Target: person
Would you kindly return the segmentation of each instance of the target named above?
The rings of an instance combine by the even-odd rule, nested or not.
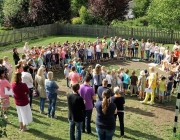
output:
[[[13,58],[15,65],[17,65],[19,60],[20,60],[19,55],[18,51],[17,53],[17,48],[13,48]]]
[[[18,121],[19,119],[20,126],[19,130],[22,131],[26,131],[29,129],[26,126],[33,121],[32,114],[28,98],[29,90],[26,84],[24,83],[22,83],[21,76],[22,76],[21,73],[16,72],[14,76],[14,82],[12,84],[12,89],[14,93],[14,99],[16,106],[18,117]]]
[[[93,100],[94,101],[96,100],[96,96],[94,90],[90,85],[91,76],[90,78],[90,76],[86,76],[84,79],[84,84],[81,85],[79,91],[80,96],[84,99],[86,104],[85,103],[86,108],[83,112],[84,116],[82,130],[83,134],[85,131],[85,127],[86,125],[86,129],[88,134],[92,134],[91,127],[91,122],[90,124],[92,115],[93,104]]]
[[[148,88],[152,91],[150,93],[146,93],[145,99],[142,101],[139,102],[142,103],[147,103],[151,105],[155,104],[154,103],[154,97],[155,89],[157,85],[156,77],[157,77],[155,72],[154,67],[149,67],[149,71],[148,84]],[[150,94],[151,95],[151,99],[150,102],[147,102],[149,98]]]
[[[128,75],[129,71],[127,68],[125,72],[123,75],[123,84],[124,94],[127,95],[127,91],[130,81],[130,76]]]
[[[141,71],[140,72],[140,76],[138,78],[138,84],[137,84],[139,92],[139,97],[137,98],[141,99],[144,99],[144,94],[146,83],[146,79],[144,70],[143,70]]]
[[[66,86],[69,87],[69,77],[68,79],[69,75],[69,71],[68,64],[65,64],[64,75],[66,82]]]
[[[131,83],[130,87],[131,93],[130,93],[132,97],[133,92],[135,94],[137,94],[137,84],[138,78],[135,74],[135,71],[132,71],[132,74],[130,78],[131,79]]]
[[[80,78],[77,72],[76,73],[76,69],[73,65],[72,70],[69,74],[69,77],[68,77],[70,80],[71,87],[73,84],[76,84],[80,82]]]
[[[87,102],[83,101],[83,98],[79,95],[78,91],[80,87],[79,84],[76,84],[72,85],[72,87],[73,93],[67,95],[68,109],[68,118],[70,126],[70,140],[81,140],[81,129],[83,121],[83,115],[82,113],[85,109],[85,103]],[[76,136],[74,135],[75,131],[75,125],[76,127]]]
[[[60,87],[55,83],[57,82],[53,81],[53,72],[51,71],[50,70],[47,74],[47,78],[49,79],[45,79],[45,89],[47,96],[49,100],[48,110],[47,117],[56,118],[58,117],[55,115],[55,111],[57,96],[57,89]]]
[[[3,65],[6,67],[7,71],[8,81],[11,82],[12,74],[13,73],[12,66],[8,61],[8,57],[6,56],[4,56],[3,61]]]
[[[93,80],[94,84],[93,82],[94,86],[94,88],[96,95],[97,93],[97,91],[98,87],[102,85],[102,80],[101,69],[101,65],[100,64],[96,64],[95,69],[93,75]]]
[[[162,76],[159,82],[159,103],[164,103],[164,97],[166,90],[166,80],[165,82],[166,78],[167,77]]]
[[[117,85],[117,77],[116,70],[114,69],[112,69],[112,76],[111,74],[112,78],[111,85],[113,91],[114,87],[118,86]]]
[[[0,67],[0,94],[1,106],[2,112],[3,110],[5,114],[7,113],[8,109],[9,105],[10,107],[9,95],[6,95],[5,93],[5,89],[6,87],[9,91],[11,89],[11,85],[5,78],[5,71],[4,67]],[[6,115],[4,116],[7,122],[9,123],[7,116]]]
[[[35,86],[39,94],[40,98],[40,113],[42,114],[46,114],[44,111],[45,100],[47,99],[46,94],[44,88],[45,90],[45,78],[44,73],[45,69],[42,67],[41,66],[38,70],[38,71],[35,77]]]
[[[26,64],[23,68],[22,77],[22,83],[25,83],[29,89],[29,95],[28,93],[30,102],[30,106],[32,109],[32,105],[33,91],[33,80],[31,74],[27,71],[29,71],[29,66],[27,65]]]
[[[97,91],[98,97],[98,101],[102,101],[102,95],[103,91],[108,90],[110,93],[112,97],[114,95],[113,91],[109,88],[107,87],[108,83],[108,80],[107,79],[103,79],[102,84],[102,86],[99,86]]]
[[[124,108],[125,100],[123,96],[121,96],[120,89],[119,87],[115,87],[114,90],[115,95],[112,97],[111,98],[111,102],[115,104],[117,108],[117,114],[115,114],[115,122],[118,115],[120,127],[120,137],[124,137],[125,136],[124,133]]]
[[[113,79],[111,73],[112,72],[108,70],[107,73],[106,78],[108,82],[108,83],[107,87],[111,88],[111,84]]]
[[[170,102],[171,100],[171,95],[173,82],[171,81],[173,81],[173,77],[172,76],[168,76],[168,81],[166,83],[166,89],[167,87],[166,96],[166,102]]]
[[[97,113],[96,118],[96,130],[98,134],[98,140],[112,140],[113,134],[114,136],[115,128],[115,119],[114,114],[118,114],[117,113],[116,105],[115,104],[110,102],[110,97],[111,97],[108,91],[109,90],[105,90],[102,95],[103,99],[102,101],[97,101],[95,105]]]
[[[23,48],[23,51],[26,56],[29,52],[29,49],[28,42],[25,42],[25,44]]]
[[[141,60],[145,59],[144,58],[145,45],[144,39],[141,39],[140,47],[141,55]]]
[[[147,43],[146,41],[145,46],[146,58],[148,62],[149,60],[150,52],[150,48],[151,44],[150,39],[147,39]]]

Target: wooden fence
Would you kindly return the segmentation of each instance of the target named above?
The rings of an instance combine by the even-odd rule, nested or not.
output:
[[[116,36],[121,37],[126,39],[130,37],[131,37],[135,38],[139,40],[141,39],[145,39],[145,40],[149,38],[153,41],[161,43],[174,43],[175,40],[179,40],[180,38],[180,32],[178,31],[173,31],[169,32],[157,30],[158,29],[140,28],[119,27],[112,26],[108,26],[88,25],[81,25],[61,24],[50,24],[48,25],[44,25],[40,26],[32,27],[17,29],[6,31],[1,31],[0,34],[0,46],[12,43],[27,41],[31,39],[35,39],[41,37],[55,35],[67,35],[82,36],[103,37],[103,36],[112,37]]]

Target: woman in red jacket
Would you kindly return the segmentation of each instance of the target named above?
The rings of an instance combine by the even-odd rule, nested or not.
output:
[[[15,73],[14,78],[14,82],[12,84],[12,89],[14,93],[14,100],[15,102],[18,115],[18,119],[20,123],[20,129],[18,130],[23,131],[27,131],[26,125],[28,125],[31,121],[32,123],[32,113],[30,107],[28,98],[29,90],[26,84],[24,83],[22,83],[21,78],[21,73]]]

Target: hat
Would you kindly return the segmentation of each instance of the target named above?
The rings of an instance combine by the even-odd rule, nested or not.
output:
[[[170,81],[174,79],[173,78],[170,74],[168,77],[168,81],[169,79]]]
[[[141,76],[145,75],[145,73],[143,69],[141,72],[140,70],[140,75],[143,75]]]
[[[124,38],[122,41],[126,41]]]
[[[96,64],[95,69],[97,67],[101,67],[101,65],[100,64]]]

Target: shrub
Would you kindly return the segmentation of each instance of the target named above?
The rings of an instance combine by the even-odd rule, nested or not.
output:
[[[81,18],[79,17],[76,17],[72,18],[72,24],[82,24]]]

